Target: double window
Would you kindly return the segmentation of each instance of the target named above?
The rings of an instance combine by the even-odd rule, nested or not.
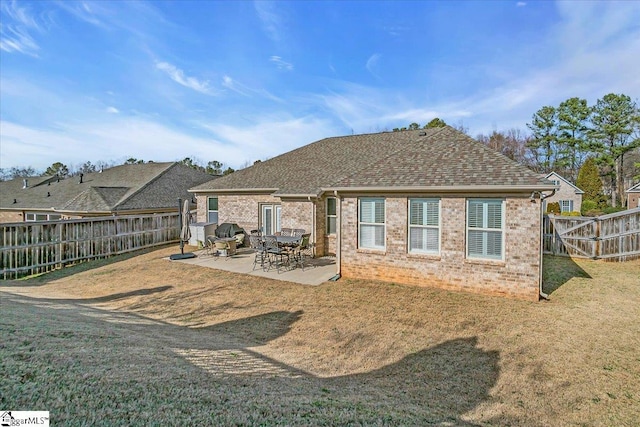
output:
[[[218,198],[216,197],[208,197],[208,204],[207,221],[210,223],[218,223]]]
[[[503,240],[504,220],[504,200],[498,199],[471,199],[467,201],[467,257],[472,258],[495,259],[500,260],[504,258]]]
[[[573,210],[573,200],[560,200],[559,204],[560,204],[561,213],[562,212],[572,212]]]
[[[440,203],[439,199],[409,199],[409,253],[415,253],[438,254],[440,250]]]
[[[385,250],[385,198],[359,198],[359,248]]]
[[[326,234],[336,234],[336,222],[337,216],[336,201],[336,197],[329,197],[326,201]]]

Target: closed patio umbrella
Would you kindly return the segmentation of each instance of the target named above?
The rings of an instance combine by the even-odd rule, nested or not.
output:
[[[171,260],[191,258],[196,257],[196,255],[189,252],[184,254],[184,248],[185,242],[188,242],[191,237],[191,233],[189,225],[190,219],[190,202],[188,199],[184,201],[184,204],[181,204],[181,200],[178,199],[179,210],[180,214],[180,250],[181,250],[180,254],[174,254],[170,256]]]

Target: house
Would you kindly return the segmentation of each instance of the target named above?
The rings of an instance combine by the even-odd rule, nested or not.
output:
[[[206,221],[216,217],[220,221],[237,223],[247,230],[260,229],[269,235],[284,227],[303,228],[310,232],[317,256],[336,255],[337,274],[343,277],[371,279],[538,300],[541,290],[541,194],[556,187],[535,173],[448,126],[442,128],[326,138],[190,189],[197,196],[197,221]]]
[[[626,191],[627,195],[627,209],[631,209],[635,208],[640,207],[640,182],[631,187]]]
[[[552,171],[551,173],[544,175],[544,178],[550,181],[559,188],[553,195],[545,199],[545,211],[548,203],[559,202],[561,213],[566,212],[581,212],[582,199],[584,192],[579,188],[557,173]]]
[[[23,178],[0,182],[0,223],[64,219],[112,215],[124,215],[175,212],[178,208],[178,198],[189,199],[193,196],[187,190],[194,186],[211,180],[213,176],[178,163],[177,162],[122,165],[92,173],[64,178],[52,176]]]

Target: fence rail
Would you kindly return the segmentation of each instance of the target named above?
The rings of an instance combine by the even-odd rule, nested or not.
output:
[[[83,261],[107,257],[178,241],[179,237],[179,213],[100,217],[68,220],[28,222],[0,224],[0,274],[3,279],[9,279],[46,272],[71,264]]]
[[[625,211],[598,217],[569,217],[550,215],[545,215],[543,223],[543,252],[549,254],[596,259],[604,259],[612,261],[624,261],[640,258],[640,208],[636,208]]]

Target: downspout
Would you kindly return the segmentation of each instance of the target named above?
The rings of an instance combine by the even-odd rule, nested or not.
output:
[[[336,217],[336,281],[341,275],[341,239],[342,209],[342,197],[338,197],[338,191],[334,190],[334,195],[336,199],[336,210],[337,208]]]
[[[311,197],[312,196],[308,196],[308,201],[311,202],[312,206],[312,213],[311,232],[310,241],[313,242],[313,247],[312,256],[315,257],[316,253],[315,248],[317,244],[316,235],[317,235],[316,230],[316,219],[317,209],[316,204],[319,198],[317,197],[316,197],[314,202],[312,202]]]
[[[539,268],[539,296],[545,300],[549,300],[549,295],[543,292],[543,258],[544,236],[544,215],[543,208],[544,204],[543,201],[547,198],[553,196],[556,192],[557,189],[554,188],[550,194],[544,194],[541,192],[537,192],[540,196],[540,234],[539,255],[540,259]],[[534,196],[535,192],[531,194]]]

